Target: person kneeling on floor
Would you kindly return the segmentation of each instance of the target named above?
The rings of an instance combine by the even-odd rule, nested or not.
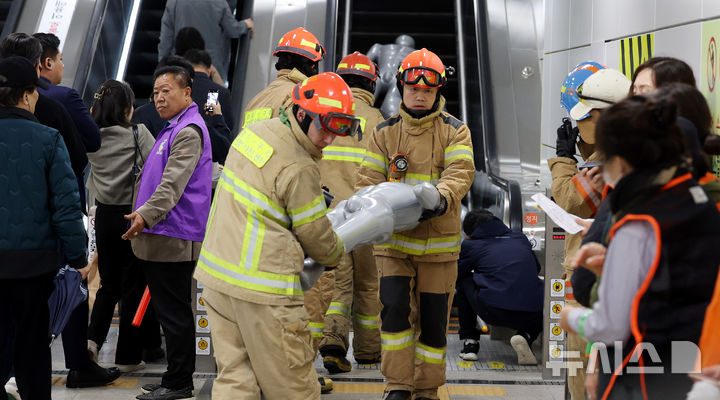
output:
[[[487,210],[473,210],[466,215],[463,222],[463,231],[467,235],[461,246],[456,287],[456,296],[459,314],[459,335],[464,344],[460,357],[466,360],[474,361],[478,359],[480,329],[476,328],[477,315],[488,324],[516,329],[518,333],[511,338],[511,345],[517,353],[519,365],[533,365],[538,363],[529,347],[542,330],[543,284],[538,276],[540,266],[526,237],[520,232],[513,232],[499,219]]]

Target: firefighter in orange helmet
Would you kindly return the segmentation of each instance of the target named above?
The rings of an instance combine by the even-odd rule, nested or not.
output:
[[[331,373],[347,372],[351,370],[351,365],[346,356],[349,345],[349,330],[352,325],[354,333],[352,346],[355,359],[359,364],[371,364],[379,362],[381,350],[377,317],[379,312],[377,271],[372,253],[372,246],[368,245],[357,249],[345,255],[334,272],[335,276],[334,289],[331,293],[332,301],[322,323],[322,339],[320,346],[324,366]],[[357,51],[344,57],[339,63],[336,71],[349,85],[353,94],[356,106],[355,115],[360,121],[362,135],[358,137],[338,137],[331,145],[323,149],[323,158],[320,162],[321,181],[334,195],[333,207],[343,200],[347,200],[353,193],[357,171],[364,157],[367,134],[384,119],[378,109],[374,107],[374,88],[378,73],[376,65],[366,56]],[[317,284],[311,292],[322,288]]]
[[[275,65],[277,71],[277,78],[251,100],[246,106],[243,121],[243,128],[255,122],[277,117],[281,108],[285,108],[291,104],[290,95],[294,86],[309,77],[318,74],[318,62],[324,58],[325,50],[316,37],[304,28],[299,27],[284,34],[280,39],[273,53],[278,59]]]
[[[213,388],[213,398],[260,398],[261,391],[267,399],[319,399],[321,390],[314,367],[308,314],[304,307],[299,275],[306,254],[326,266],[337,266],[343,252],[343,241],[333,230],[327,217],[317,161],[322,157],[322,149],[333,142],[335,137],[355,134],[360,122],[353,116],[354,102],[349,86],[335,73],[323,73],[298,83],[292,91],[292,106],[281,112],[279,117],[255,123],[243,129],[234,141],[218,184],[194,278],[205,284],[203,298],[206,302],[218,372]]]
[[[358,173],[356,189],[390,180],[416,185],[427,181],[442,195],[440,204],[435,210],[426,210],[415,228],[393,234],[386,243],[373,247],[380,278],[379,296],[381,304],[380,321],[382,356],[381,370],[387,381],[385,390],[388,400],[425,399],[438,399],[437,388],[445,383],[447,328],[454,290],[461,237],[460,203],[472,183],[475,171],[470,131],[464,123],[443,110],[446,101],[439,91],[446,81],[444,65],[437,55],[424,48],[409,54],[401,63],[396,78],[403,100],[399,107],[399,113],[377,126],[369,136],[365,156]]]

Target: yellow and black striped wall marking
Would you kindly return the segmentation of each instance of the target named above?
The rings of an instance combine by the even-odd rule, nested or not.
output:
[[[619,61],[620,71],[630,79],[632,78],[632,74],[638,66],[653,56],[654,50],[654,33],[641,35],[620,40],[619,55],[620,63]]]

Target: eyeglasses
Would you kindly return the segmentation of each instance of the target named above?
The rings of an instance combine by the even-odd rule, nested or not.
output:
[[[442,85],[444,79],[441,74],[434,70],[423,67],[414,67],[409,69],[402,71],[400,77],[401,81],[407,84],[414,85],[418,84],[422,79],[425,85],[431,87],[437,87]]]

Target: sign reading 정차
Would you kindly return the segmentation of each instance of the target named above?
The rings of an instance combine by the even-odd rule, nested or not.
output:
[[[60,40],[60,51],[62,52],[65,44],[68,31],[77,4],[77,0],[48,0],[45,4],[37,31],[37,32],[50,33],[55,34]]]

